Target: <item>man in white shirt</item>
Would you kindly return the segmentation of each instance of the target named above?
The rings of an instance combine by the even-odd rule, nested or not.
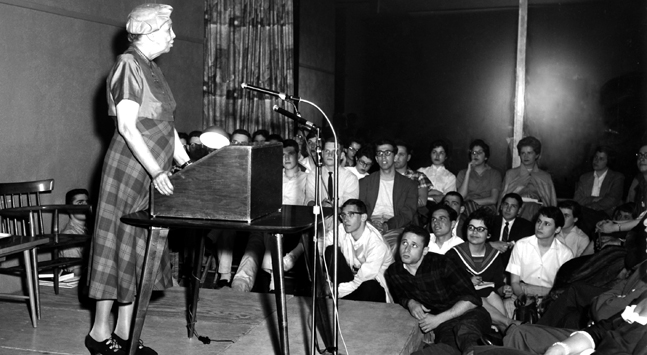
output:
[[[563,213],[565,222],[560,232],[557,236],[557,238],[570,248],[574,255],[574,257],[579,257],[583,254],[590,242],[589,237],[580,229],[575,225],[581,214],[581,207],[577,202],[570,200],[565,201],[558,202],[558,207]],[[594,248],[589,248],[591,254]]]
[[[392,254],[378,231],[372,226],[366,223],[368,218],[366,206],[360,199],[348,199],[341,208],[340,218],[342,222],[338,226],[338,248],[333,247],[333,231],[331,230],[326,234],[325,241],[326,248],[325,257],[329,275],[332,280],[333,270],[332,259],[336,248],[338,254],[338,290],[339,298],[350,300],[381,302],[392,302],[384,276],[384,272],[394,261]]]
[[[431,213],[431,227],[433,232],[431,235],[428,247],[428,251],[439,254],[444,254],[455,246],[463,243],[464,241],[453,233],[454,227],[457,222],[458,215],[455,210],[444,204],[437,204]]]
[[[323,165],[319,183],[320,201],[324,207],[332,207],[334,195],[333,187],[334,181],[334,169],[335,159],[339,160],[342,153],[341,149],[335,146],[334,139],[329,138],[324,145],[323,156]],[[338,199],[340,206],[349,199],[359,197],[359,185],[357,177],[340,165],[338,169],[339,178],[338,181]],[[306,197],[307,205],[311,206],[315,204],[315,172],[314,170],[307,174],[306,183]]]
[[[553,206],[541,208],[538,213],[538,218],[535,227],[535,235],[518,240],[512,251],[512,255],[506,269],[511,275],[511,284],[514,294],[518,297],[527,294],[532,296],[537,295],[546,296],[552,287],[558,270],[564,263],[573,258],[573,253],[568,247],[555,237],[564,225],[564,217],[560,209]]]

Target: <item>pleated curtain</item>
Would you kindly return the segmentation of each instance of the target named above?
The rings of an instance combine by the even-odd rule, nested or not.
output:
[[[205,0],[205,17],[204,104],[203,126],[219,125],[231,133],[234,129],[242,128],[252,132],[259,129],[266,129],[271,133],[279,134],[284,137],[291,137],[292,125],[289,120],[280,116],[271,109],[273,105],[279,103],[279,99],[240,88],[243,82],[281,92],[294,93],[293,0]]]

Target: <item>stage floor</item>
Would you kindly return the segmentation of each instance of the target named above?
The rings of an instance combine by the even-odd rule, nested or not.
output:
[[[196,332],[211,339],[211,344],[204,344],[195,337],[187,338],[185,310],[186,294],[184,287],[176,287],[153,296],[142,335],[143,341],[162,354],[238,354],[242,355],[279,353],[277,316],[274,294],[250,293],[239,293],[228,288],[217,290],[201,288],[196,327]],[[91,302],[79,299],[77,289],[62,289],[60,295],[55,295],[51,287],[41,287],[42,317],[37,328],[32,328],[26,302],[0,301],[0,354],[32,355],[37,354],[88,354],[82,342],[91,325]],[[340,354],[410,354],[420,344],[421,335],[416,322],[405,309],[396,304],[383,304],[366,302],[340,301],[339,309],[341,332],[339,339]],[[311,306],[310,298],[287,295],[290,354],[310,354],[310,343],[309,317]],[[348,351],[344,347],[342,336],[345,341]]]

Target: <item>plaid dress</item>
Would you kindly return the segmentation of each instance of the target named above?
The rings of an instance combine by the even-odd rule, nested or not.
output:
[[[90,263],[89,296],[96,299],[113,299],[124,303],[133,302],[139,281],[144,257],[147,234],[147,229],[124,224],[119,220],[123,215],[148,208],[151,177],[134,156],[123,138],[116,129],[104,160],[94,236],[92,243]],[[174,127],[173,116],[175,108],[175,101],[161,71],[154,62],[150,61],[133,46],[118,58],[107,79],[109,111],[110,116],[116,117],[116,105],[125,98],[140,103],[137,124],[137,128],[141,133],[146,144],[162,169],[169,171],[172,166],[174,146]],[[171,286],[171,272],[168,250],[165,249],[159,271],[155,280],[155,289]]]

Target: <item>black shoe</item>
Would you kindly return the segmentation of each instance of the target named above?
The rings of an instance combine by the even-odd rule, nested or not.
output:
[[[127,353],[125,349],[120,346],[120,345],[113,337],[109,338],[102,342],[98,342],[95,340],[88,334],[85,338],[85,345],[92,355],[126,355]]]
[[[227,280],[219,279],[214,285],[213,289],[220,289],[224,287],[231,287],[231,284],[229,280]]]
[[[159,355],[156,351],[149,347],[145,346],[144,345],[141,339],[138,340],[139,343],[136,352],[137,355]],[[124,349],[124,354],[126,354],[128,350],[128,340],[124,340],[114,333],[112,333],[112,338]]]

